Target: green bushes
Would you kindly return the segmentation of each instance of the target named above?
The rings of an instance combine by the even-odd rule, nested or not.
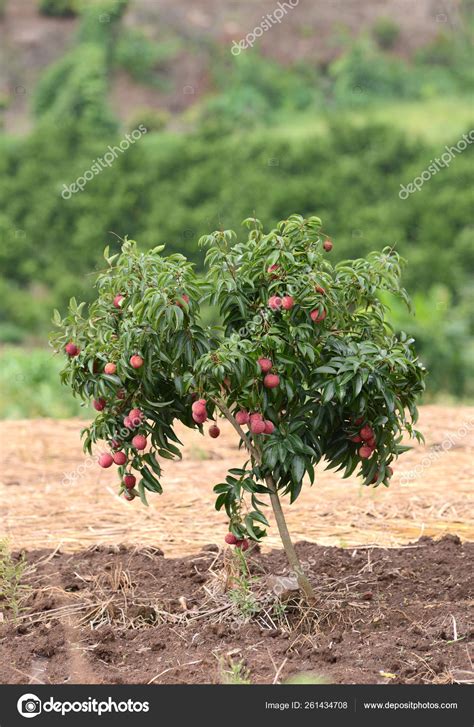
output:
[[[0,350],[0,418],[67,417],[88,414],[64,387],[58,386],[58,375],[61,368],[61,363],[53,354],[51,350],[43,349],[35,349],[31,350],[11,347],[7,347]]]
[[[400,34],[400,29],[398,24],[390,18],[386,17],[379,17],[375,22],[372,28],[372,33],[379,47],[385,50],[391,49],[395,44]]]
[[[167,85],[164,75],[160,73],[164,64],[172,59],[177,53],[181,44],[176,40],[171,39],[167,41],[154,42],[139,29],[132,28],[130,29],[123,29],[114,52],[114,61],[117,66],[123,68],[136,80],[140,82],[162,87]]]
[[[47,70],[37,87],[34,100],[34,110],[37,116],[50,122],[48,131],[56,135],[65,129],[73,130],[75,136],[84,137],[92,133],[94,137],[117,130],[117,125],[107,104],[108,84],[105,51],[100,45],[83,43],[65,55],[62,59]]]
[[[80,0],[40,0],[39,5],[39,9],[40,13],[47,16],[68,17],[72,17],[78,14],[80,7]]]
[[[463,292],[467,284],[469,264],[474,264],[471,228],[468,223],[473,198],[469,190],[472,150],[470,146],[407,200],[398,198],[399,189],[425,169],[429,160],[443,151],[408,140],[403,134],[382,126],[333,125],[328,134],[292,139],[276,134],[255,132],[213,137],[211,144],[207,135],[146,134],[89,183],[84,190],[63,201],[60,194],[63,183],[69,184],[119,139],[111,136],[90,139],[86,134],[79,146],[71,142],[70,135],[45,123],[28,139],[0,152],[0,203],[5,212],[0,221],[0,258],[6,278],[0,289],[4,303],[0,323],[38,335],[48,327],[51,307],[63,307],[73,288],[81,299],[91,297],[90,273],[101,263],[100,248],[107,242],[116,250],[121,242],[111,232],[140,239],[146,248],[165,242],[169,253],[181,251],[200,264],[196,241],[206,228],[237,227],[239,219],[254,211],[271,224],[298,208],[305,215],[320,209],[322,216],[333,221],[331,232],[335,240],[334,258],[361,257],[370,250],[392,245],[410,261],[405,276],[409,289],[424,292],[436,281],[448,290],[467,336],[467,322]],[[459,381],[442,379],[452,392],[464,387]]]
[[[215,82],[219,93],[204,103],[201,117],[206,121],[218,117],[220,122],[228,122],[234,127],[249,126],[268,121],[274,117],[276,111],[299,111],[310,107],[322,98],[317,71],[304,64],[294,68],[287,68],[261,56],[258,52],[249,50],[236,56],[231,55],[227,57],[220,53],[215,54],[214,63]]]

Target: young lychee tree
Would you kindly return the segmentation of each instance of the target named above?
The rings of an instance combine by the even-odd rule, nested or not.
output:
[[[86,402],[92,400],[98,415],[83,432],[85,451],[92,453],[92,443],[105,442],[98,461],[102,467],[118,466],[121,493],[130,501],[138,495],[146,505],[147,492],[162,493],[162,461],[181,457],[175,422],[201,430],[210,419],[209,436],[219,437],[218,419],[227,419],[234,428],[248,459],[214,487],[217,510],[224,509],[230,521],[225,541],[243,549],[266,534],[265,506],[270,502],[288,560],[306,597],[314,595],[292,544],[281,505],[282,495],[294,502],[300,494],[305,476],[312,485],[319,460],[348,477],[357,470],[365,485],[389,485],[394,460],[408,448],[400,443],[405,432],[420,440],[421,434],[414,428],[417,418],[416,400],[424,387],[424,369],[413,349],[413,341],[403,333],[396,335],[385,318],[386,309],[378,294],[385,290],[409,303],[406,291],[400,286],[401,260],[393,248],[371,253],[367,258],[330,264],[332,242],[322,231],[320,218],[293,215],[266,234],[257,218],[245,219],[246,238],[239,242],[234,231],[217,231],[200,239],[200,245],[206,248],[207,277],[200,278],[183,255],[162,256],[163,245],[141,254],[133,241],[125,240],[120,254],[104,254],[108,268],[97,277],[97,298],[88,308],[72,299],[65,319],[55,310],[54,321],[60,330],[51,337],[54,347],[68,356],[61,380]],[[216,305],[222,324],[206,328],[199,319],[202,303]]]

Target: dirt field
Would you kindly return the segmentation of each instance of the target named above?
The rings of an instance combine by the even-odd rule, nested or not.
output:
[[[285,580],[281,601],[278,578],[288,574],[287,562],[280,548],[274,524],[264,547],[249,552],[249,574],[230,548],[221,547],[227,529],[224,516],[213,509],[212,486],[223,478],[228,468],[243,461],[232,431],[225,427],[218,441],[189,430],[183,431],[183,461],[166,463],[163,496],[150,497],[150,508],[118,499],[115,474],[82,455],[79,439],[80,421],[3,422],[0,426],[3,454],[0,493],[3,507],[1,537],[6,533],[13,550],[25,549],[28,566],[23,579],[28,588],[20,594],[21,616],[13,623],[7,603],[0,601],[0,683],[216,683],[229,681],[280,682],[306,672],[333,683],[474,683],[470,643],[473,639],[474,583],[474,524],[472,520],[472,443],[474,408],[423,407],[419,424],[427,439],[426,447],[417,446],[398,461],[391,488],[363,489],[354,478],[345,481],[320,467],[315,486],[306,488],[295,505],[285,508],[292,533],[297,545],[303,565],[318,594],[313,606],[303,605]]]
[[[111,470],[101,470],[94,459],[87,458],[82,452],[79,434],[83,422],[76,420],[62,421],[38,420],[0,423],[3,462],[0,474],[0,493],[2,504],[1,533],[5,533],[15,548],[60,548],[64,551],[77,550],[96,544],[152,545],[162,549],[167,557],[193,554],[206,543],[222,544],[226,529],[226,516],[215,511],[212,487],[223,479],[229,467],[241,464],[243,459],[232,430],[222,425],[222,436],[215,441],[195,431],[182,429],[183,460],[164,463],[163,496],[150,494],[148,510],[138,500],[128,503],[117,497],[116,473]],[[399,459],[390,488],[362,488],[356,477],[345,480],[319,466],[315,485],[304,489],[296,503],[286,509],[289,526],[295,541],[304,540],[341,547],[362,545],[393,546],[413,541],[424,535],[438,537],[446,533],[456,534],[463,540],[474,540],[472,473],[473,467],[474,407],[422,407],[419,427],[426,436],[426,447],[417,446]],[[276,527],[272,524],[265,546],[279,547]]]
[[[0,683],[215,683],[242,680],[258,683],[280,682],[303,673],[334,683],[474,683],[474,674],[468,646],[474,635],[472,614],[474,544],[463,544],[453,535],[436,542],[425,537],[412,546],[391,550],[375,549],[345,550],[302,543],[298,545],[299,556],[317,590],[317,601],[311,609],[282,594],[282,601],[274,601],[274,576],[286,572],[286,561],[281,551],[250,555],[251,589],[237,584],[238,572],[235,555],[215,549],[182,559],[164,559],[156,550],[103,547],[71,554],[37,551],[29,553],[30,569],[27,580],[32,587],[18,623],[0,627]]]

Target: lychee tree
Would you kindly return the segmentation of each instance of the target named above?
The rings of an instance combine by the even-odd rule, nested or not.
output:
[[[408,448],[400,443],[404,433],[418,439],[416,398],[423,390],[424,370],[413,349],[413,340],[392,330],[378,292],[387,291],[409,303],[406,291],[400,286],[401,260],[393,248],[371,253],[365,258],[330,264],[332,242],[322,231],[320,218],[293,215],[266,234],[257,218],[245,219],[246,237],[240,242],[233,231],[217,231],[199,240],[206,251],[207,276],[200,278],[183,255],[162,256],[163,245],[141,254],[134,241],[124,240],[120,254],[103,253],[108,267],[96,278],[97,298],[88,308],[72,299],[65,319],[55,310],[54,321],[60,330],[52,336],[53,346],[68,357],[60,378],[85,402],[92,401],[98,415],[83,432],[85,450],[91,454],[93,443],[104,442],[98,461],[102,467],[118,466],[121,493],[130,501],[138,495],[146,505],[147,492],[162,493],[162,460],[181,457],[175,423],[202,430],[210,419],[209,436],[219,437],[218,419],[228,419],[248,456],[243,466],[231,469],[224,482],[215,485],[216,510],[225,510],[230,522],[226,542],[246,550],[250,541],[261,541],[268,525],[265,508],[270,501],[288,560],[306,597],[313,592],[292,544],[281,505],[282,495],[292,502],[299,496],[305,477],[313,485],[316,466],[321,460],[347,478],[357,470],[365,485],[389,485],[394,460]],[[218,308],[220,326],[204,326],[199,316],[203,302]]]

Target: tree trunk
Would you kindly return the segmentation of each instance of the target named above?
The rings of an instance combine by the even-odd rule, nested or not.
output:
[[[266,475],[265,480],[268,488],[271,492],[270,497],[272,507],[286,555],[290,565],[296,576],[298,584],[308,601],[315,600],[315,595],[310,582],[303,570],[292,541],[289,532],[281,505],[280,499],[273,479],[270,475]]]
[[[310,582],[303,570],[290,536],[275,483],[271,475],[266,475],[265,481],[270,492],[270,499],[284,549],[290,565],[296,577],[299,586],[308,601],[315,601],[315,595]],[[216,404],[224,415],[232,425],[243,441],[253,460],[261,465],[262,461],[261,454],[258,448],[251,443],[242,429],[230,412],[224,401],[217,399]]]

